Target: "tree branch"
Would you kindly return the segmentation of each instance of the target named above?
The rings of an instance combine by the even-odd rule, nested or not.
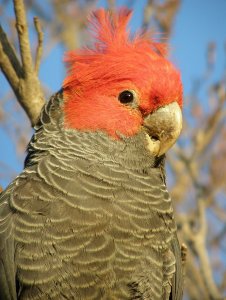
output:
[[[14,49],[12,45],[9,41],[6,34],[3,29],[1,25],[0,26],[0,43],[2,46],[2,52],[3,50],[6,56],[7,54],[8,59],[14,70],[17,74],[18,77],[22,76],[23,72],[22,67],[19,60],[18,59]]]
[[[41,58],[43,50],[43,34],[40,22],[39,21],[38,17],[34,17],[34,23],[37,34],[38,39],[38,43],[36,51],[35,64],[35,71],[37,75],[39,70],[41,59]]]
[[[220,85],[215,88],[218,96],[218,105],[216,109],[207,119],[206,124],[204,128],[199,130],[197,134],[195,142],[194,151],[198,154],[203,153],[206,149],[215,135],[219,125],[225,115],[224,106],[226,99],[225,88],[222,83],[222,85]]]
[[[211,268],[207,251],[205,244],[206,243],[207,225],[206,217],[205,212],[205,206],[204,199],[200,199],[198,203],[198,207],[200,223],[200,228],[198,232],[195,236],[194,243],[195,249],[198,255],[200,262],[200,268],[202,273],[205,280],[206,287],[209,292],[210,297],[215,300],[218,299],[224,299],[221,296],[213,279],[212,269]]]
[[[4,50],[5,50],[2,44],[0,42],[0,67],[5,76],[13,89],[15,94],[17,94],[17,88],[19,83],[19,79],[14,68],[13,67],[10,60],[8,56]]]
[[[213,276],[206,247],[207,224],[205,212],[205,204],[204,199],[199,198],[198,203],[198,224],[199,228],[197,231],[193,230],[187,218],[182,221],[183,225],[183,234],[186,240],[187,240],[187,244],[191,244],[194,253],[198,258],[203,279],[210,298],[210,299],[215,300],[220,299],[218,300],[223,300],[223,298],[220,294],[216,285],[213,279]],[[196,219],[197,221],[197,216]]]
[[[40,62],[41,53],[42,37],[39,24],[36,24],[39,40],[38,50],[35,69],[34,70],[31,52],[25,10],[23,0],[14,0],[14,7],[16,18],[16,25],[19,41],[22,66],[17,58],[14,50],[2,28],[0,26],[0,66],[5,76],[12,88],[19,102],[27,114],[33,127],[36,124],[42,107],[44,103],[44,97],[37,74]]]
[[[14,4],[14,8],[16,19],[16,27],[18,35],[19,41],[20,51],[24,72],[26,77],[33,72],[33,64],[29,39],[27,22],[24,4],[22,0],[13,0]]]

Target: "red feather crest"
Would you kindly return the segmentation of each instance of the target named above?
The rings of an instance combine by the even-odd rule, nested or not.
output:
[[[97,60],[104,54],[114,54],[118,56],[127,52],[137,52],[147,53],[155,59],[155,57],[164,56],[166,53],[166,45],[154,42],[143,35],[137,35],[133,38],[130,37],[130,33],[126,27],[132,15],[132,11],[126,8],[122,8],[116,13],[112,13],[103,9],[96,10],[89,16],[89,27],[95,39],[95,41],[92,48],[85,48],[79,51],[70,51],[66,53],[65,60],[69,72],[67,77],[64,82],[64,87],[68,89],[72,85],[76,84],[76,78],[83,74],[83,67],[87,68],[87,64],[89,65]]]

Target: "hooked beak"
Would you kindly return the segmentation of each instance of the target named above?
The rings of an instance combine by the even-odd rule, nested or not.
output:
[[[167,152],[172,146],[176,141],[180,134],[182,127],[182,113],[180,108],[177,102],[174,102],[162,107],[145,117],[144,122],[144,127],[147,134],[148,147],[152,154],[156,156],[160,156]]]

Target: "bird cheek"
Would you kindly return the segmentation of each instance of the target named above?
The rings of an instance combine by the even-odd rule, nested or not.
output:
[[[117,122],[118,132],[123,135],[129,137],[130,137],[138,133],[140,130],[143,123],[143,121],[142,114],[138,111],[130,111],[128,115],[128,113],[123,116],[120,121],[121,122]]]

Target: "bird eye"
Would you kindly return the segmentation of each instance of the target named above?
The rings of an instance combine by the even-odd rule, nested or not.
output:
[[[133,102],[134,98],[134,94],[130,91],[128,90],[124,90],[126,91],[121,92],[118,97],[119,101],[124,104],[127,104]]]

